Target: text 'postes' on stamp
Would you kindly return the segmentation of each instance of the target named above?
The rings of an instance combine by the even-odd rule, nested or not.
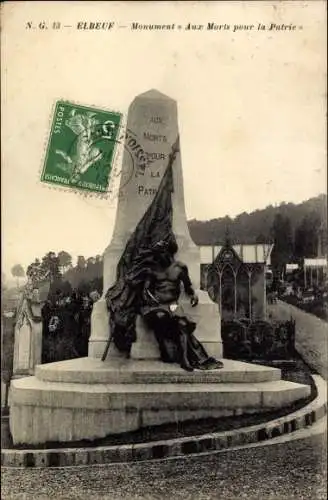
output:
[[[117,112],[106,111],[62,101],[57,101],[52,121],[51,131],[48,143],[45,161],[41,177],[42,182],[98,193],[107,192],[108,188],[122,119],[122,115]]]

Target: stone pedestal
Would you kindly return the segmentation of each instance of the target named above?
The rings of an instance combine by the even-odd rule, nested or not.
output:
[[[197,339],[203,344],[209,355],[219,358],[222,358],[222,348],[220,322],[220,317],[217,305],[211,301],[207,293],[197,289],[199,300],[198,307],[192,308],[187,297],[182,296],[181,303],[188,316],[192,318],[196,323],[197,327],[194,333]],[[104,297],[94,304],[91,321],[91,325],[92,337],[89,342],[89,356],[93,358],[101,358],[103,354],[108,340],[109,330],[109,315]],[[131,356],[134,359],[159,359],[159,351],[156,341],[152,332],[147,329],[141,318],[137,318],[137,341],[132,345]],[[114,357],[124,357],[117,350],[112,342],[108,354],[107,359]]]
[[[115,226],[111,242],[104,254],[104,294],[115,282],[117,265],[129,238],[154,198],[168,163],[170,153],[179,135],[177,109],[177,102],[155,90],[152,90],[136,97],[131,104],[128,112],[127,129],[124,148],[122,171]],[[185,299],[181,299],[198,325],[196,335],[213,356],[222,357],[222,349],[220,327],[220,317],[217,304],[213,303],[206,292],[200,291],[200,251],[190,237],[185,211],[181,157],[180,150],[176,156],[173,168],[174,193],[172,197],[173,209],[173,230],[176,236],[179,248],[176,258],[187,264],[193,285],[199,296],[199,305],[192,310]],[[108,315],[104,297],[95,304],[91,321],[91,334],[89,342],[89,356],[97,358],[102,357],[109,334]],[[134,353],[140,352],[145,345],[141,326],[136,344],[133,348]],[[108,356],[117,356],[115,350],[111,348]]]
[[[220,370],[186,372],[175,364],[167,364],[154,360],[111,359],[105,362],[89,357],[36,366],[35,376],[11,381],[10,426],[14,444],[26,443],[36,445],[47,442],[94,439],[160,424],[181,422],[193,419],[225,417],[263,412],[284,407],[310,394],[310,386],[280,380],[280,369],[223,359],[224,368]]]
[[[138,316],[136,325],[137,337],[137,342],[133,344],[131,351],[131,360],[159,360],[160,356],[158,345],[153,333],[145,324],[142,318]]]

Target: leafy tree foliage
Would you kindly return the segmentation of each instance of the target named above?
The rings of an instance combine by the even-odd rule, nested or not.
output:
[[[305,256],[309,258],[316,257],[317,253],[318,245],[318,241],[319,231],[321,224],[320,218],[318,214],[313,211],[308,214],[304,216],[299,226],[295,232],[295,256],[298,260]]]
[[[17,277],[18,278],[23,277],[25,276],[25,272],[23,266],[21,264],[17,264],[12,267],[11,272],[13,277]]]
[[[102,256],[98,255],[94,257],[85,258],[84,256],[79,256],[77,260],[77,265],[66,272],[64,276],[71,284],[73,288],[78,290],[82,293],[89,293],[94,290],[98,290],[99,293],[102,293],[103,281],[103,265]]]
[[[72,256],[67,252],[63,250],[58,253],[59,264],[62,275],[63,274],[70,268],[72,267]]]
[[[285,265],[293,260],[293,239],[291,223],[289,218],[283,215],[278,213],[275,217],[271,230],[272,232],[272,240],[274,244],[273,250],[271,256],[271,261],[273,269],[280,272],[284,269]]]
[[[78,256],[77,261],[77,268],[80,269],[85,269],[86,265],[86,260],[84,256]]]
[[[21,264],[17,264],[13,266],[11,270],[12,276],[16,278],[17,280],[17,289],[19,286],[19,279],[24,277],[25,276],[25,272],[23,267]]]
[[[54,251],[49,251],[42,259],[41,266],[43,270],[49,274],[50,281],[53,282],[60,279],[61,275],[60,266],[60,262],[59,258]]]
[[[298,204],[288,203],[284,203],[279,206],[269,206],[264,209],[255,211],[249,214],[244,212],[234,218],[226,217],[202,221],[194,219],[188,222],[190,233],[195,243],[199,245],[208,245],[223,244],[225,241],[226,230],[228,229],[231,240],[234,244],[242,243],[249,244],[270,242],[272,239],[272,234],[271,230],[275,217],[278,213],[289,218],[291,226],[292,235],[294,235],[303,218],[310,213],[315,213],[319,218],[324,229],[327,231],[327,195],[321,195]]]

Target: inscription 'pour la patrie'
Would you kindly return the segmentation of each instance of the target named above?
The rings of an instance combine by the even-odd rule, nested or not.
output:
[[[152,142],[156,142],[167,143],[167,138],[165,135],[157,134],[149,132],[144,132],[143,136],[145,140]],[[143,185],[138,185],[138,195],[146,196],[151,195],[155,195],[158,189],[154,188],[147,188]],[[146,153],[147,159],[152,162],[158,160],[166,160],[166,153],[161,153],[155,152],[153,153]],[[162,117],[158,116],[150,117],[150,123],[162,124],[164,123]],[[155,172],[150,172],[150,178],[160,178],[160,172],[159,171]]]

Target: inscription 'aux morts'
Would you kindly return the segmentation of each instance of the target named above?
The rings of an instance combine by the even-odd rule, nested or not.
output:
[[[167,141],[167,137],[163,135],[148,133],[150,132],[144,132],[144,138],[152,142],[162,142],[166,143]]]

